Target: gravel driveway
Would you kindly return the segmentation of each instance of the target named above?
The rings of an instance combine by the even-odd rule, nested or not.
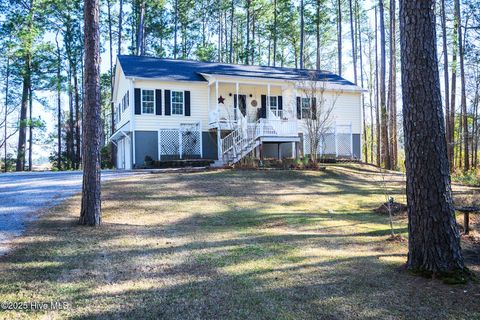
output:
[[[22,234],[28,222],[35,220],[36,214],[39,210],[53,206],[72,195],[81,191],[82,179],[82,171],[65,171],[63,172],[27,172],[0,174],[0,256],[6,253],[9,239]],[[134,174],[136,172],[122,171],[113,171],[102,171],[102,181],[108,180]]]

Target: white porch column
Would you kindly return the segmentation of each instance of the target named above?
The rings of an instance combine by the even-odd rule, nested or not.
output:
[[[215,83],[216,85],[216,98],[215,96],[216,102],[216,108],[218,112],[219,110],[218,95],[219,92],[218,81],[217,79]]]
[[[270,84],[268,82],[267,87],[267,111],[266,109],[267,118],[269,118],[270,110],[270,93],[271,95],[270,90],[271,92],[270,88]]]
[[[209,116],[209,125],[212,121],[213,122],[214,119],[211,119],[210,116],[212,113],[210,99],[211,99],[210,94],[211,96],[211,85],[212,84],[208,83],[207,88],[208,88],[207,93],[208,91],[207,100]]]
[[[218,90],[219,92],[218,84],[218,80],[216,80],[216,97],[215,95],[216,103],[216,108],[218,116],[217,121],[218,126],[217,127],[217,152],[218,160],[220,161],[224,160],[222,158],[222,149],[221,132],[220,115],[218,99]]]

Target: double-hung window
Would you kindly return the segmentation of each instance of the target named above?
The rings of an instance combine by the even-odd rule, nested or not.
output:
[[[184,113],[184,92],[182,91],[172,91],[171,94],[171,111],[172,115],[183,115]]]
[[[117,122],[117,123],[121,121],[121,105],[119,102],[116,114]]]
[[[304,119],[309,118],[311,113],[311,98],[307,97],[302,97],[301,100],[301,118]]]
[[[154,90],[144,90],[146,89],[142,90],[142,114],[154,114],[154,107],[155,103]]]

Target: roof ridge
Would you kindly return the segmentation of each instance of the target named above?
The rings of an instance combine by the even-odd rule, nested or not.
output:
[[[319,70],[315,69],[299,68],[279,66],[274,66],[249,64],[229,63],[218,62],[206,61],[202,61],[191,59],[184,59],[164,58],[155,56],[145,55],[117,55],[117,57],[145,58],[150,58],[163,61],[182,62],[189,62],[201,64],[208,64],[226,66],[239,66],[251,68],[259,67],[262,68],[269,68],[281,70],[303,71],[312,72],[317,72],[330,74],[337,75],[330,71],[322,69]]]

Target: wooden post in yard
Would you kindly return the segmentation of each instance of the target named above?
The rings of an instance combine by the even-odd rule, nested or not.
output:
[[[469,225],[469,212],[467,211],[465,212],[464,213],[464,234],[467,235],[468,235],[470,230]]]

